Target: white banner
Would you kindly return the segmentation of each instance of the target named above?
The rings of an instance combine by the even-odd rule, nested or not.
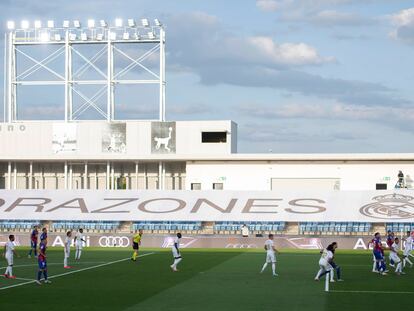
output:
[[[319,221],[398,222],[414,222],[414,191],[405,190],[397,191],[334,191],[330,192],[300,191],[287,192],[269,191],[151,191],[118,190],[114,191],[74,190],[0,190],[0,220],[76,220],[145,221],[286,221],[290,222],[305,221]]]

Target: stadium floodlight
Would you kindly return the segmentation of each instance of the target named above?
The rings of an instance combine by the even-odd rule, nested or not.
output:
[[[100,20],[100,26],[106,28],[108,25],[106,21],[104,20]]]
[[[119,18],[115,19],[115,26],[118,27],[122,27],[123,25],[123,20]]]
[[[15,29],[15,22],[13,21],[8,21],[7,23],[7,27],[10,31],[11,30]]]
[[[130,38],[130,34],[128,32],[124,32],[126,33],[123,33],[123,40],[129,40]]]
[[[149,27],[149,20],[145,18],[140,20],[142,21],[141,22],[142,26],[147,27]]]
[[[34,20],[34,28],[37,29],[41,28],[42,26],[42,22],[40,20],[36,20],[35,22]]]
[[[155,39],[155,35],[154,32],[150,31],[152,32],[148,32],[148,38],[151,39]]]
[[[82,32],[84,33],[81,33],[81,40],[83,41],[87,41],[88,38],[86,33]]]
[[[70,26],[70,21],[68,20],[64,20],[63,23],[63,27],[65,28],[69,28]]]
[[[163,25],[162,24],[159,19],[154,19],[154,21],[155,25],[159,27]]]
[[[42,32],[40,35],[40,41],[43,42],[49,42],[50,40],[50,33],[48,32]]]
[[[96,35],[96,40],[98,41],[102,41],[103,39],[103,35],[104,34],[100,33]]]
[[[134,35],[134,39],[137,40],[141,39],[140,38],[140,34],[139,33],[135,33]]]
[[[55,34],[54,36],[54,40],[57,41],[61,41],[61,39],[62,39],[60,34]]]
[[[71,41],[75,41],[77,39],[77,35],[74,33],[70,33],[69,36],[69,40]]]
[[[78,20],[74,20],[73,24],[74,22],[74,25],[75,28],[80,28],[81,26],[81,22]]]
[[[25,20],[21,21],[21,28],[24,29],[28,29],[29,27],[29,21]]]
[[[128,26],[131,27],[135,27],[136,25],[135,20],[133,19],[128,19]]]
[[[54,28],[54,21],[52,20],[48,20],[47,23],[47,27],[50,28]]]
[[[114,32],[109,32],[109,36],[110,40],[116,40],[116,33]]]
[[[95,26],[95,20],[91,19],[90,18],[87,22],[88,28],[94,28]]]

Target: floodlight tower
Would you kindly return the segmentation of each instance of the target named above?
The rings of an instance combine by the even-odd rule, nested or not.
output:
[[[108,122],[115,120],[115,112],[116,108],[115,97],[117,85],[159,84],[159,121],[165,121],[165,30],[161,22],[156,18],[152,26],[148,19],[142,19],[139,24],[133,19],[128,19],[126,24],[122,19],[117,18],[112,26],[104,20],[97,21],[89,19],[84,28],[79,20],[72,21],[67,20],[63,21],[62,26],[56,26],[55,21],[49,20],[45,23],[37,20],[32,24],[28,21],[22,21],[18,28],[13,20],[7,23],[8,32],[5,36],[7,42],[5,50],[6,75],[5,92],[5,109],[7,113],[7,122],[18,122],[17,110],[18,104],[17,88],[27,85],[38,86],[47,86],[60,85],[64,86],[65,121],[69,122],[77,119],[89,108],[93,108]],[[22,51],[21,46],[32,47],[40,45],[54,46],[58,49],[39,60],[28,51]],[[122,45],[144,44],[150,43],[152,47],[147,50],[137,59],[118,47]],[[140,68],[149,73],[152,79],[123,79],[122,77],[136,67]],[[155,72],[142,63],[156,52],[159,52],[159,73]],[[103,48],[90,58],[77,49],[80,45],[97,45]],[[32,80],[27,78],[40,69],[44,69],[53,75],[54,80]],[[16,59],[20,56],[30,60],[35,64],[21,72],[17,72]],[[94,85],[101,88],[92,96],[86,96],[77,88],[81,85]],[[64,73],[60,73],[50,67],[49,62],[60,58],[64,63]],[[99,74],[99,79],[86,80],[79,77],[91,68]],[[117,60],[120,56],[127,58],[130,63],[120,71],[115,72]],[[86,63],[74,73],[73,59],[75,55],[81,58]],[[73,94],[78,95],[84,102],[74,110],[73,103]],[[101,109],[96,101],[106,95],[106,109]],[[105,69],[97,61],[106,55]]]

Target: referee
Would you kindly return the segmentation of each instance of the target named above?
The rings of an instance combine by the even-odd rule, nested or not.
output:
[[[139,229],[138,233],[133,236],[133,254],[131,259],[132,261],[136,261],[136,259],[138,256],[139,246],[140,246],[143,233],[143,230],[141,229]]]

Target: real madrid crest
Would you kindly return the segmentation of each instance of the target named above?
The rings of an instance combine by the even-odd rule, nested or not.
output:
[[[375,202],[365,205],[360,208],[360,213],[366,216],[374,218],[387,219],[395,220],[400,219],[414,218],[414,201],[413,203],[414,197],[400,194],[393,193],[395,194],[390,194],[378,196],[371,198],[377,202]]]

